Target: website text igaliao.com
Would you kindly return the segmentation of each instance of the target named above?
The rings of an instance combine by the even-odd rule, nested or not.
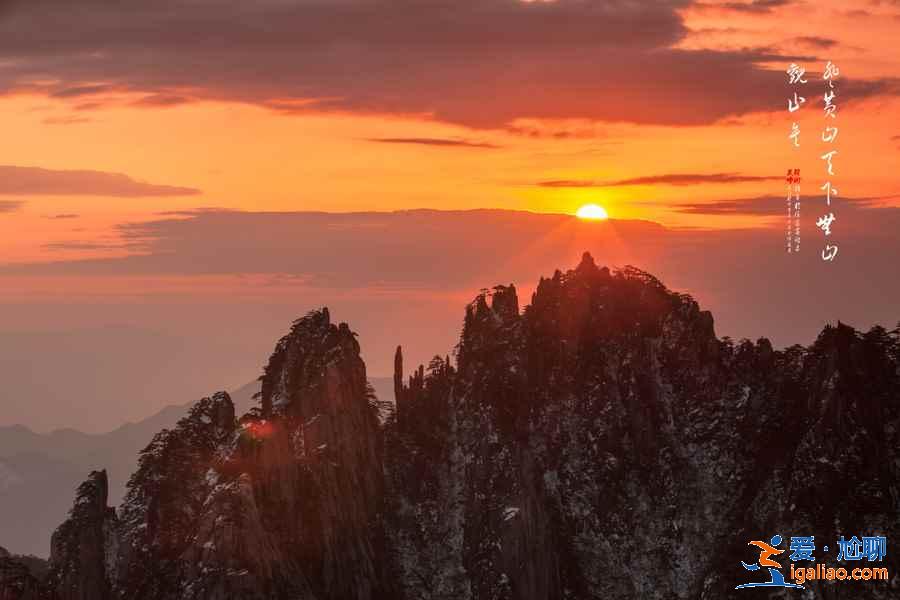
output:
[[[790,578],[798,584],[816,580],[840,581],[847,580],[852,581],[889,580],[888,568],[882,567],[874,568],[864,567],[858,567],[850,569],[842,567],[835,568],[827,567],[823,564],[818,564],[814,567],[796,567],[791,563],[790,568]]]

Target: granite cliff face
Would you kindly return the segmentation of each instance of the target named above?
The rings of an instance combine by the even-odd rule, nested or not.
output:
[[[201,401],[174,429],[161,432],[144,452],[119,511],[106,507],[106,474],[96,473],[81,487],[69,520],[55,533],[50,575],[44,582],[16,576],[0,556],[0,598],[122,598],[223,600],[227,598],[403,599],[738,598],[733,586],[751,580],[739,563],[755,559],[746,542],[775,535],[812,535],[832,542],[840,535],[885,535],[891,543],[899,534],[900,339],[880,327],[863,334],[843,325],[826,328],[812,346],[775,351],[765,339],[735,343],[715,337],[712,316],[688,296],[672,293],[652,276],[632,268],[609,272],[586,255],[577,269],[542,280],[523,312],[513,286],[498,286],[469,304],[455,362],[440,356],[404,377],[402,348],[395,354],[395,409],[384,419],[368,385],[356,338],[345,324],[332,325],[327,309],[307,314],[279,343],[263,374],[259,406],[238,420],[226,393]],[[887,582],[808,584],[802,598],[900,598],[897,555],[889,549],[885,563],[894,579]],[[833,563],[834,552],[819,557]]]
[[[356,339],[346,325],[333,326],[325,309],[299,320],[278,345],[263,376],[260,407],[237,421],[231,399],[224,392],[202,401],[173,430],[160,432],[144,452],[118,515],[118,533],[107,571],[108,589],[93,598],[375,598],[381,593],[379,527],[382,500],[380,433]]]
[[[115,510],[107,506],[108,494],[108,481],[106,471],[94,471],[78,488],[74,505],[67,521],[60,526],[52,537],[51,548],[49,584],[60,600],[92,600],[109,596],[113,568],[112,561],[117,548],[117,520]]]
[[[900,534],[898,340],[880,328],[861,335],[845,325],[827,328],[812,347],[775,351],[767,341],[733,343],[715,338],[712,317],[687,296],[670,293],[653,277],[631,268],[612,274],[586,257],[576,270],[541,281],[530,305],[519,315],[514,287],[498,287],[468,306],[456,370],[436,362],[427,373],[416,372],[398,395],[397,421],[388,430],[393,532],[407,598],[731,598],[735,585],[749,580],[739,561],[752,561],[746,542],[781,534],[814,535],[833,544],[839,535]],[[890,584],[807,585],[815,598],[899,597],[897,575]],[[896,556],[887,560],[893,575],[898,565]]]

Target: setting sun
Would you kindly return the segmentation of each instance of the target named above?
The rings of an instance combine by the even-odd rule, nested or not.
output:
[[[602,207],[595,204],[587,204],[580,207],[576,213],[576,216],[581,219],[590,220],[604,220],[608,219],[608,212]]]

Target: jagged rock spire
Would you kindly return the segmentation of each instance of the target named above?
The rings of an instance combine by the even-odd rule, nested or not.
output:
[[[582,256],[580,263],[576,269],[579,270],[583,269],[596,267],[595,261],[593,257],[589,251],[585,251]]]
[[[74,505],[67,520],[54,532],[51,543],[51,570],[49,579],[60,600],[105,600],[111,597],[111,584],[112,574],[107,572],[107,550],[113,546],[111,540],[115,535],[117,521],[114,509],[107,506],[108,492],[108,478],[105,470],[91,472],[87,480],[79,486]]]
[[[145,450],[117,522],[106,504],[106,473],[96,472],[81,486],[72,513],[54,537],[52,584],[56,600],[110,600],[110,581],[116,600],[267,600],[273,597],[362,600],[430,598],[730,598],[747,553],[746,540],[774,531],[832,540],[850,534],[900,536],[895,503],[900,429],[900,338],[882,328],[863,334],[843,325],[828,328],[811,348],[774,349],[768,341],[732,343],[715,338],[711,316],[688,296],[671,292],[651,274],[629,267],[610,273],[586,253],[575,269],[541,280],[531,305],[521,315],[512,285],[486,290],[468,307],[455,370],[441,357],[415,369],[405,386],[402,347],[395,351],[394,385],[402,418],[379,427],[355,337],[347,325],[333,325],[324,308],[298,320],[277,346],[263,378],[264,414],[252,410],[233,431],[233,407],[225,394],[201,401],[175,429],[162,431]],[[846,585],[828,598],[858,597]],[[4,600],[3,571],[7,559],[0,559],[0,600]],[[888,554],[884,564],[894,571],[898,562]]]
[[[301,399],[297,393],[307,388],[323,375],[329,365],[343,364],[363,375],[363,388],[359,390],[362,395],[365,391],[365,367],[359,355],[360,348],[355,336],[346,323],[332,324],[327,306],[311,312],[294,322],[289,333],[280,339],[265,369],[261,382],[261,406],[263,415],[267,418],[280,414],[296,414]]]
[[[400,420],[402,417],[402,413],[405,403],[403,377],[403,363],[402,346],[398,345],[396,349],[394,360],[394,367],[393,380],[397,419]]]
[[[508,320],[519,316],[519,305],[515,285],[511,284],[508,286],[496,286],[493,293],[491,307],[494,312],[504,320]]]

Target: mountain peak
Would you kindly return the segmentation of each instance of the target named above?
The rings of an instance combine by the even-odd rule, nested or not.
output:
[[[74,504],[68,518],[52,535],[49,581],[54,588],[61,591],[60,597],[65,599],[92,598],[103,599],[108,597],[112,585],[111,576],[107,569],[107,551],[113,543],[117,521],[114,509],[107,506],[109,485],[106,470],[91,471],[88,477],[78,488]]]
[[[597,267],[594,259],[590,252],[585,251],[582,256],[581,260],[579,264],[576,268],[576,270],[591,270]]]
[[[294,322],[289,333],[280,339],[264,371],[261,387],[261,402],[262,414],[267,417],[282,413],[289,413],[297,407],[293,404],[301,392],[321,383],[321,378],[329,366],[352,363],[352,368],[365,372],[359,353],[360,349],[355,335],[346,323],[332,324],[327,306],[311,312]]]
[[[80,487],[72,514],[54,535],[51,586],[62,600],[207,600],[289,598],[357,600],[441,598],[540,600],[547,598],[730,598],[747,555],[746,541],[775,531],[830,540],[848,532],[899,535],[895,504],[900,426],[900,338],[878,327],[863,335],[842,324],[827,328],[813,347],[776,350],[767,340],[734,342],[715,338],[712,317],[689,296],[671,291],[652,275],[630,266],[610,272],[586,254],[576,268],[540,281],[529,306],[520,312],[514,285],[484,289],[467,308],[455,367],[439,356],[413,370],[405,386],[402,347],[394,352],[396,412],[380,424],[355,335],[345,323],[334,325],[326,308],[306,314],[278,343],[262,377],[262,409],[249,412],[237,425],[227,393],[202,400],[174,429],[161,431],[144,451],[118,518],[106,505],[106,474],[98,470]],[[856,597],[847,590],[824,590],[830,599]]]

